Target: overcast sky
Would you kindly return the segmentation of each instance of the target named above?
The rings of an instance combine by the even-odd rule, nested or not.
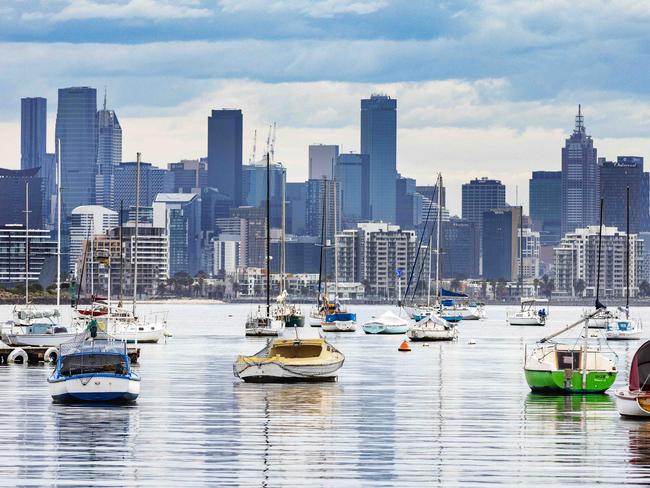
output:
[[[377,91],[398,99],[398,172],[423,184],[432,183],[438,170],[445,176],[452,213],[460,213],[460,185],[474,176],[491,176],[508,184],[508,201],[515,204],[515,185],[519,186],[519,199],[526,204],[531,169],[560,169],[560,149],[571,130],[578,102],[582,104],[588,132],[594,137],[599,156],[635,155],[650,156],[650,70],[650,3],[636,0],[508,0],[425,1],[401,0],[6,0],[0,3],[0,167],[19,167],[20,96],[47,96],[49,117],[48,145],[52,150],[57,88],[71,86],[108,87],[108,107],[116,110],[124,131],[124,160],[133,160],[139,150],[145,160],[163,166],[170,162],[207,155],[207,118],[212,108],[235,107],[244,110],[244,159],[251,155],[253,130],[258,129],[258,148],[266,138],[268,123],[277,122],[276,157],[287,165],[291,182],[307,178],[307,146],[311,143],[340,144],[343,151],[359,150],[359,99]]]

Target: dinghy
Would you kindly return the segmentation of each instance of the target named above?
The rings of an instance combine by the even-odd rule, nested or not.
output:
[[[448,341],[456,339],[458,335],[456,327],[451,323],[435,315],[429,315],[414,323],[408,327],[406,334],[411,341]]]
[[[618,411],[622,416],[639,417],[650,417],[650,341],[646,341],[635,353],[631,363],[627,387],[615,390],[616,402]]]
[[[391,311],[387,311],[378,318],[368,321],[362,325],[363,331],[367,334],[405,334],[411,321],[403,319]]]

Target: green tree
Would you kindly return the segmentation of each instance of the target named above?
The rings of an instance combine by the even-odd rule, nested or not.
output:
[[[639,288],[639,292],[642,297],[646,297],[650,296],[650,283],[647,282],[649,281],[644,280],[640,283]]]
[[[581,296],[584,291],[586,287],[584,280],[580,279],[579,279],[574,282],[574,291],[575,295],[580,296]]]

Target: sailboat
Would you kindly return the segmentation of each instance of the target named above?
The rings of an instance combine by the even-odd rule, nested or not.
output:
[[[258,306],[257,310],[248,316],[245,326],[245,336],[277,336],[284,325],[283,321],[273,316],[271,312],[270,295],[270,289],[271,285],[270,280],[271,271],[270,242],[270,156],[268,152],[266,156],[267,168],[267,187],[266,210],[266,302],[265,307]]]
[[[438,173],[436,184],[438,201],[437,218],[436,269],[436,302],[434,306],[430,307],[431,269],[431,257],[429,261],[429,270],[427,278],[428,286],[427,307],[421,307],[412,312],[411,317],[417,320],[407,329],[407,337],[412,340],[428,341],[453,340],[459,335],[453,322],[461,320],[461,315],[445,313],[444,308],[439,299],[440,295],[441,243],[442,208],[442,174]],[[429,256],[432,248],[431,233],[428,250]]]
[[[599,300],[603,203],[601,198],[600,211],[600,227],[598,249],[598,263],[595,310],[585,317],[542,339],[533,348],[526,347],[524,370],[527,383],[533,392],[574,394],[572,393],[601,393],[610,388],[616,379],[617,371],[615,361],[602,351],[599,344],[590,344],[589,321],[599,318],[606,308]],[[566,344],[551,342],[554,338],[581,325],[583,326],[582,344],[578,338],[574,343]]]
[[[609,321],[606,326],[605,335],[608,340],[637,340],[641,338],[642,330],[642,325],[640,320],[631,319],[629,315],[629,290],[630,278],[629,274],[630,262],[629,249],[630,251],[630,233],[629,216],[630,194],[630,188],[627,186],[626,202],[627,206],[626,217],[626,303],[625,308],[621,311],[625,318],[619,318]]]
[[[520,309],[515,311],[508,311],[506,321],[512,326],[544,326],[548,317],[549,299],[533,298],[527,298],[521,297]]]
[[[627,387],[615,390],[617,408],[621,416],[642,417],[650,417],[650,341],[647,341],[637,350],[631,362]]]
[[[57,295],[57,304],[55,309],[41,309],[30,303],[29,298],[29,269],[30,265],[29,254],[29,182],[25,182],[25,305],[13,307],[13,319],[8,330],[3,331],[2,339],[7,345],[16,346],[28,346],[57,347],[62,343],[73,339],[76,335],[75,325],[68,327],[60,324],[61,256],[61,193],[60,146],[57,152],[56,180],[57,194],[57,277],[56,285]]]

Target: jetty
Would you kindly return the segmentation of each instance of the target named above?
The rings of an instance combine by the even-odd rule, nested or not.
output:
[[[8,359],[10,355],[14,350],[21,349],[27,354],[28,364],[37,364],[45,362],[45,353],[51,347],[31,346],[9,346],[0,342],[0,364],[4,365],[8,364]],[[136,346],[132,346],[127,348],[129,359],[132,364],[138,364],[141,348]]]

